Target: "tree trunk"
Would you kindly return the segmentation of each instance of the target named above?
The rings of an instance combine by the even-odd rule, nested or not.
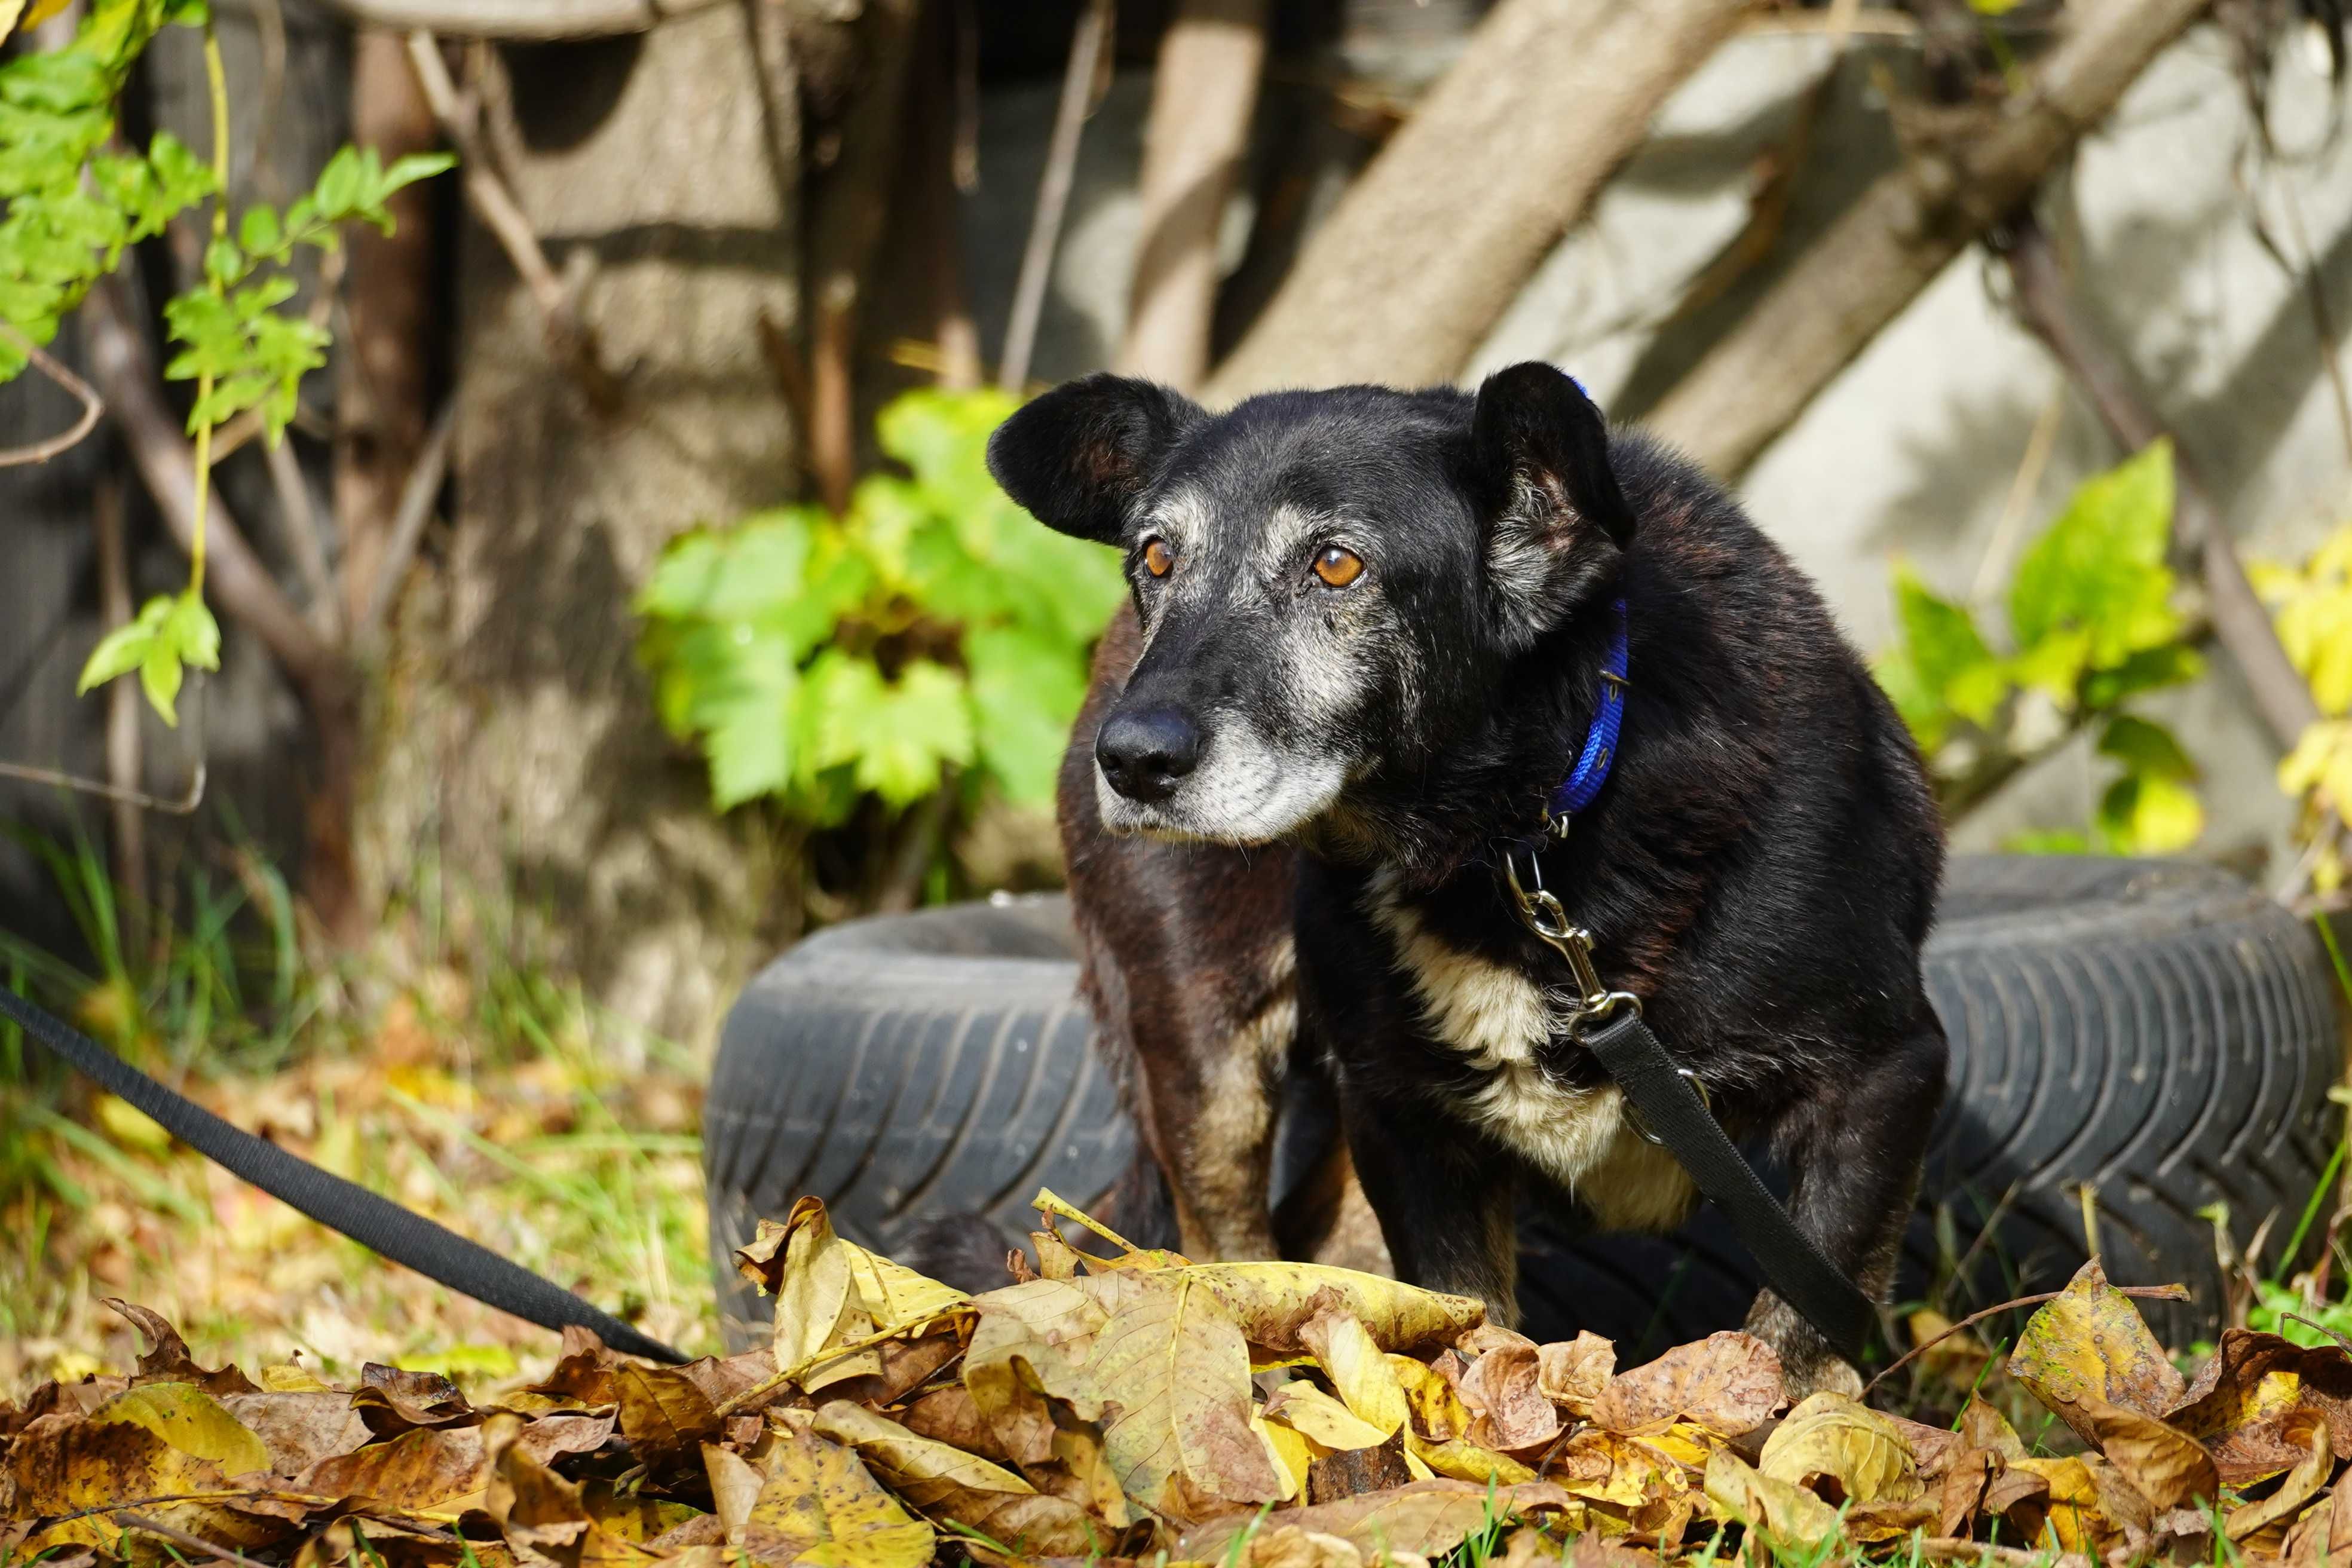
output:
[[[1115,369],[1192,392],[1207,375],[1218,285],[1218,242],[1227,204],[1247,151],[1265,50],[1265,0],[1185,0],[1160,47],[1140,180],[1140,230],[1129,319]]]
[[[1643,137],[1657,105],[1714,49],[1747,7],[1742,0],[1500,0],[1456,63],[1353,185],[1334,214],[1308,241],[1288,279],[1206,389],[1210,401],[1223,404],[1266,388],[1372,380],[1413,385],[1451,380],[1602,182]]]
[[[596,997],[628,1017],[689,1042],[706,1037],[759,952],[780,859],[757,812],[714,816],[704,767],[663,734],[635,650],[638,627],[629,605],[668,538],[697,523],[723,522],[792,492],[793,446],[759,345],[761,311],[788,325],[799,315],[796,205],[772,168],[772,135],[795,132],[798,116],[768,123],[750,18],[733,6],[698,11],[633,38],[537,47],[511,74],[490,54],[484,85],[504,173],[532,226],[578,289],[580,311],[619,377],[620,408],[601,417],[549,349],[541,308],[492,239],[470,222],[461,237],[455,526],[444,558],[425,563],[394,626],[385,680],[384,741],[364,815],[371,867],[396,894],[436,866],[457,910],[476,915],[457,941],[581,976]]]
[[[1966,247],[2021,202],[2084,134],[2102,121],[2147,65],[2206,9],[2205,0],[2105,0],[2095,7],[2070,7],[2074,31],[2032,70],[2030,81],[1969,134],[1955,135],[1876,182],[1664,400],[1645,423],[1724,477],[1737,477],[1812,398]]]

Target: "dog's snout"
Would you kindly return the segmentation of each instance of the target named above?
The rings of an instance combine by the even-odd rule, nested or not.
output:
[[[1201,733],[1186,715],[1171,706],[1157,706],[1136,711],[1116,711],[1102,726],[1096,740],[1096,760],[1112,788],[1127,798],[1147,804],[1164,802],[1199,762]]]

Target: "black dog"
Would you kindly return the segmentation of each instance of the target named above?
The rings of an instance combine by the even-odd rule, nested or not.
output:
[[[1134,603],[1110,627],[1062,776],[1061,815],[1090,1003],[1148,1146],[1170,1181],[1182,1247],[1197,1256],[1267,1257],[1278,1249],[1266,1192],[1276,1092],[1297,1060],[1328,1069],[1355,1168],[1402,1279],[1484,1298],[1497,1321],[1516,1321],[1514,1201],[1533,1182],[1591,1227],[1672,1228],[1696,1200],[1674,1158],[1637,1136],[1617,1090],[1564,1025],[1577,995],[1562,958],[1523,922],[1505,874],[1512,855],[1591,933],[1605,984],[1634,994],[1678,1065],[1698,1076],[1731,1135],[1764,1134],[1792,1172],[1792,1215],[1832,1261],[1874,1294],[1885,1289],[1946,1073],[1946,1046],[1918,969],[1941,867],[1941,832],[1918,756],[1904,727],[1804,578],[1706,477],[1636,432],[1612,432],[1573,381],[1542,364],[1519,364],[1465,394],[1360,387],[1264,395],[1213,416],[1162,387],[1102,375],[1064,385],[1013,415],[990,444],[992,472],[1042,522],[1126,552]],[[1604,785],[1563,837],[1547,831],[1547,800],[1579,763],[1621,624],[1631,646],[1622,736]],[[1852,1379],[1821,1337],[1767,1292],[1749,1316],[1801,1385]]]

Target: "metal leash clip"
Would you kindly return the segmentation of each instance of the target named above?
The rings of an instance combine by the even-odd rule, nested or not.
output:
[[[1521,919],[1530,931],[1559,952],[1567,961],[1580,997],[1569,1020],[1570,1034],[1577,1036],[1627,1006],[1638,1015],[1641,1002],[1633,993],[1610,990],[1599,976],[1592,956],[1593,942],[1589,931],[1569,924],[1562,905],[1542,885],[1539,857],[1532,853],[1528,856],[1533,891],[1522,884],[1517,867],[1517,853],[1507,850],[1504,857],[1507,882]]]

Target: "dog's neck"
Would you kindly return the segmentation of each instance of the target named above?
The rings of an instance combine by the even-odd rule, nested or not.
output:
[[[1503,846],[1539,843],[1546,831],[1549,803],[1576,764],[1601,704],[1602,674],[1617,628],[1612,587],[1591,598],[1523,654],[1501,664],[1485,700],[1467,702],[1422,746],[1389,758],[1349,787],[1339,803],[1303,836],[1304,852],[1328,861],[1391,872],[1401,889],[1427,891],[1464,874],[1497,875]]]

